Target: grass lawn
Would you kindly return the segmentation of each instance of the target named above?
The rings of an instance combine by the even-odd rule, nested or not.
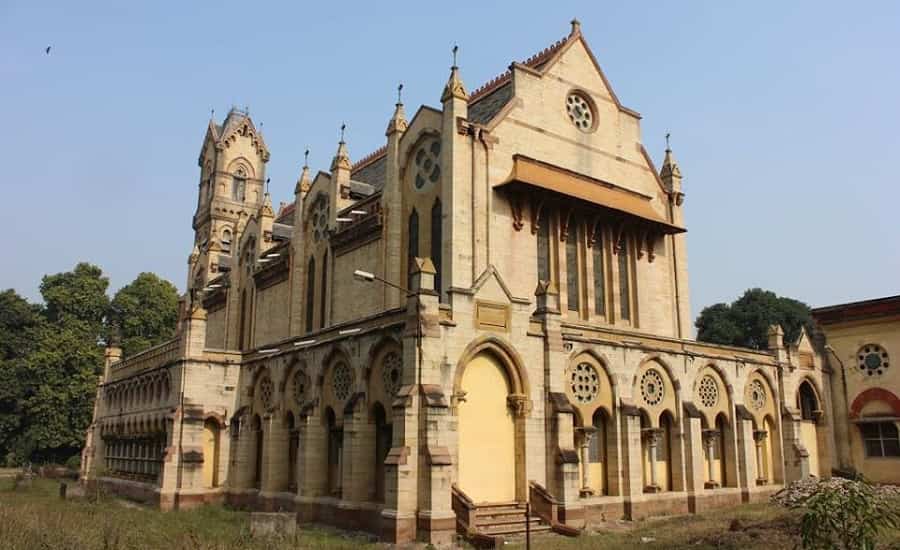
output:
[[[0,477],[0,548],[12,550],[50,549],[71,550],[95,549],[120,550],[165,548],[175,550],[247,549],[276,550],[301,548],[362,550],[384,548],[389,545],[372,543],[365,537],[319,527],[300,526],[295,537],[251,538],[249,534],[249,514],[214,505],[187,511],[165,512],[128,504],[112,498],[102,498],[97,501],[79,498],[62,501],[58,498],[58,482],[37,478],[30,489],[14,490],[14,479]],[[534,549],[591,550],[629,548],[652,549],[758,549],[773,550],[799,548],[799,512],[768,504],[752,504],[695,515],[635,522],[611,523],[608,529],[587,533],[575,539],[556,536],[535,538],[532,545]],[[879,548],[900,549],[900,533],[894,532],[883,535]],[[506,548],[524,548],[524,541],[520,540]]]

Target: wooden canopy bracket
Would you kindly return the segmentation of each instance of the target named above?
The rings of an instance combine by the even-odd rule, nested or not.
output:
[[[600,229],[601,216],[598,215],[593,218],[591,226],[591,230],[588,236],[587,245],[591,249],[596,242],[598,233]]]
[[[540,227],[541,218],[545,204],[545,199],[533,196],[532,196],[530,212],[531,210],[531,233],[536,235]]]
[[[570,221],[573,209],[572,207],[567,207],[569,208],[561,209],[560,224],[560,240],[563,242],[567,242]]]
[[[513,227],[515,231],[521,231],[524,225],[523,218],[523,199],[521,193],[513,193],[510,198],[513,217]]]

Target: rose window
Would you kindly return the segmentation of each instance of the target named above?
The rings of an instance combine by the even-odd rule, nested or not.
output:
[[[306,394],[307,382],[306,375],[302,371],[298,370],[294,375],[293,380],[293,391],[295,400],[298,405],[302,404]]]
[[[388,396],[395,396],[401,384],[401,360],[399,354],[395,352],[390,352],[385,358],[383,363],[382,378],[385,391]]]
[[[645,402],[649,405],[656,405],[660,403],[664,396],[664,386],[662,378],[656,370],[650,369],[643,374],[640,387],[642,396]]]
[[[334,368],[332,380],[334,396],[339,400],[345,400],[349,395],[353,378],[352,372],[347,364],[343,362],[337,364]]]
[[[754,380],[750,383],[748,393],[750,405],[757,410],[762,409],[766,403],[766,393],[762,383],[758,380]]]
[[[320,241],[326,234],[328,225],[329,209],[329,204],[327,199],[324,195],[320,195],[316,201],[312,209],[312,226],[314,238],[316,242]]]
[[[862,347],[858,353],[858,364],[860,370],[870,376],[877,374],[880,375],[889,367],[889,358],[888,354],[880,345],[870,344]]]
[[[260,401],[265,409],[271,409],[274,390],[273,382],[269,376],[265,376],[260,382],[259,387]]]
[[[429,183],[436,183],[440,177],[440,156],[441,146],[440,141],[435,140],[425,144],[419,148],[415,155],[415,163],[417,169],[415,179],[415,187],[420,190]]]
[[[708,408],[715,406],[718,400],[718,387],[714,378],[709,375],[705,375],[701,380],[698,389],[698,394],[703,405]]]
[[[573,93],[568,95],[566,102],[566,107],[568,115],[573,124],[580,130],[584,132],[588,132],[593,128],[594,116],[593,111],[589,103],[585,97],[578,93]]]
[[[594,400],[598,395],[600,388],[600,379],[597,371],[594,366],[588,363],[580,363],[571,369],[570,378],[570,385],[571,391],[577,402],[581,404],[587,404]]]

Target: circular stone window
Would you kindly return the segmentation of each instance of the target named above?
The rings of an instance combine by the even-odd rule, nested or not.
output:
[[[571,391],[577,402],[581,404],[586,404],[592,402],[598,395],[600,388],[600,379],[597,371],[594,366],[588,363],[579,363],[570,371],[570,385]]]
[[[419,148],[415,155],[416,172],[415,181],[415,185],[416,189],[421,189],[430,184],[436,183],[440,177],[440,161],[441,143],[436,139],[426,143]]]
[[[717,403],[718,399],[718,387],[714,378],[709,375],[705,375],[701,380],[698,389],[698,394],[701,402],[705,407],[710,408],[714,407]]]
[[[642,377],[640,386],[643,399],[649,405],[656,405],[660,403],[664,396],[664,384],[661,376],[656,370],[650,369],[645,372]]]
[[[766,403],[766,393],[762,383],[758,379],[752,381],[749,386],[748,393],[749,401],[752,408],[758,410],[763,408]]]
[[[881,375],[889,366],[889,358],[888,354],[881,346],[874,344],[869,344],[862,347],[858,353],[858,364],[860,370],[870,376],[875,375]]]
[[[329,204],[326,195],[320,195],[313,206],[311,214],[312,214],[312,229],[315,242],[320,241],[326,234],[328,225],[329,209]]]
[[[353,375],[347,363],[341,362],[334,367],[332,379],[333,391],[334,395],[337,399],[342,401],[346,399],[349,395],[353,378]]]
[[[395,352],[390,352],[385,357],[383,361],[382,379],[385,391],[387,395],[393,397],[399,389],[401,381],[401,360],[399,354]]]
[[[260,381],[259,388],[260,401],[266,410],[271,409],[274,390],[273,382],[269,376],[266,376]]]
[[[307,385],[307,380],[306,376],[302,371],[298,370],[294,375],[293,380],[293,390],[295,402],[299,405],[302,404],[305,397]]]
[[[566,99],[566,108],[569,118],[576,127],[583,132],[588,132],[593,129],[594,121],[594,113],[590,103],[581,93],[573,92],[568,95]]]

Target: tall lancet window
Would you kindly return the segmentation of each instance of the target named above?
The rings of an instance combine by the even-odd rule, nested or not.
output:
[[[443,296],[442,291],[441,266],[442,260],[442,208],[440,199],[436,199],[431,212],[431,258],[436,270],[434,282],[435,290],[438,292],[439,296]]]
[[[540,223],[537,238],[537,261],[538,279],[541,281],[550,281],[551,277],[550,270],[550,239],[549,220],[545,219]]]
[[[232,199],[239,201],[244,201],[246,192],[246,174],[243,168],[238,168],[233,176],[232,187]]]
[[[629,254],[628,241],[623,235],[618,244],[618,270],[620,306],[620,316],[622,320],[629,321],[631,318],[631,305],[630,301],[631,297],[629,265]]]
[[[578,259],[577,255],[579,232],[579,224],[573,223],[570,227],[569,233],[566,240],[566,269],[568,310],[573,311],[580,311],[579,296],[580,298]]]
[[[599,316],[606,316],[606,294],[605,275],[604,254],[602,230],[598,228],[594,243],[592,247],[594,295],[594,302],[595,314]]]
[[[324,328],[326,320],[327,304],[328,260],[328,252],[326,251],[323,257],[322,268],[322,279],[320,301],[321,308],[320,315],[319,327]]]
[[[306,331],[310,333],[313,329],[314,315],[315,283],[315,258],[311,256],[308,263],[307,272],[306,304]]]
[[[419,253],[419,220],[417,211],[413,209],[408,221],[408,267],[407,265],[408,274],[407,287],[412,289],[412,269],[415,259]]]

